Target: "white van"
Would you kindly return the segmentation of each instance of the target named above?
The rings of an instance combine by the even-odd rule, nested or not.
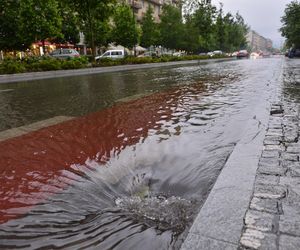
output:
[[[99,56],[95,57],[95,60],[98,60],[102,58],[103,58],[120,59],[125,57],[125,51],[123,50],[109,50],[107,51],[103,54]]]

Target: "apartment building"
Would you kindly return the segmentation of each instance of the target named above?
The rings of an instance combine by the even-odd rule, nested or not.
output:
[[[126,1],[132,8],[135,14],[136,18],[138,22],[141,22],[148,8],[151,7],[153,11],[153,16],[156,23],[160,22],[160,17],[162,10],[162,6],[165,4],[170,4],[175,6],[179,6],[180,2],[180,0],[126,0]]]
[[[273,47],[273,43],[271,39],[266,38],[262,36],[256,32],[252,30],[250,30],[247,35],[246,37],[248,44],[252,51],[270,51],[272,48]]]

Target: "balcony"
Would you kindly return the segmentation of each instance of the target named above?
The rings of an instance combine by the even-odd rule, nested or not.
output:
[[[145,13],[143,12],[138,15],[136,17],[137,22],[142,22],[143,18],[145,15]]]
[[[147,1],[152,3],[156,5],[160,5],[159,6],[163,5],[163,1],[161,0],[147,0]]]
[[[133,0],[131,1],[130,2],[130,6],[134,9],[142,9],[142,3],[137,0]]]

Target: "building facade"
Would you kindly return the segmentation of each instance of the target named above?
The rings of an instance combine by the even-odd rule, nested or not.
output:
[[[179,6],[180,0],[126,0],[126,2],[130,5],[134,12],[136,17],[137,22],[141,22],[146,13],[147,9],[151,7],[153,11],[153,15],[155,22],[159,23],[160,21],[160,16],[162,12],[162,6],[165,4],[171,4],[169,5]]]
[[[262,36],[256,32],[252,30],[250,30],[247,35],[246,38],[249,46],[252,51],[268,51],[272,50],[273,46],[273,43],[271,39],[266,38]]]

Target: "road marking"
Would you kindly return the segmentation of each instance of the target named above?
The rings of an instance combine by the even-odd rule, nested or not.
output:
[[[54,125],[73,119],[73,117],[65,116],[57,116],[55,117],[37,122],[27,125],[15,128],[14,128],[0,132],[0,142],[5,140],[24,135],[28,133],[36,131],[40,129]]]

